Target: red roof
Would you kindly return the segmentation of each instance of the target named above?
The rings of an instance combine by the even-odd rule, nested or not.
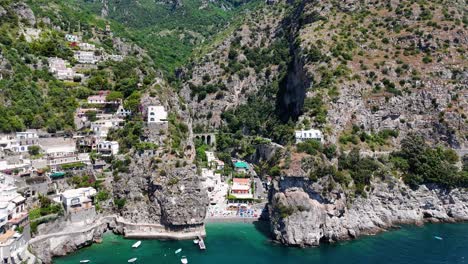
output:
[[[235,183],[243,185],[249,185],[250,183],[250,179],[248,178],[233,178],[233,183]]]

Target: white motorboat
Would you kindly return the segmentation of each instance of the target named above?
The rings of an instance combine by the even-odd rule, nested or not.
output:
[[[197,239],[193,240],[194,245],[195,244],[197,244],[201,241],[198,239]]]
[[[132,263],[136,261],[138,259],[136,258],[132,258],[128,260],[128,263]]]
[[[181,259],[181,263],[183,264],[187,264],[188,262],[188,260],[184,255]]]
[[[88,263],[91,261],[89,260],[80,260],[80,263]]]
[[[181,248],[180,248],[176,250],[175,253],[176,254],[180,253],[182,250]]]
[[[138,241],[132,245],[132,248],[137,248],[141,245],[141,241]]]

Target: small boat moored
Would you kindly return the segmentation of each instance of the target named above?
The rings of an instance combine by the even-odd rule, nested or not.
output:
[[[197,239],[193,240],[194,245],[195,244],[197,244],[201,241]]]
[[[184,255],[181,259],[181,263],[183,264],[187,264],[188,262],[188,260]]]
[[[175,253],[176,254],[180,253],[182,250],[181,248],[180,248],[176,250]]]
[[[136,261],[138,259],[136,258],[132,258],[128,260],[128,263],[132,263]]]
[[[80,260],[80,263],[88,263],[91,261],[89,260]]]
[[[443,240],[443,238],[438,236],[434,236],[435,239],[439,240]]]
[[[141,241],[138,241],[132,245],[132,248],[137,248],[141,245]]]

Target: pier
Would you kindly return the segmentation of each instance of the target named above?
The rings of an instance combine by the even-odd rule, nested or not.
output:
[[[198,243],[200,250],[205,250],[206,248],[206,246],[202,237],[203,236],[198,235],[198,237],[199,243]]]

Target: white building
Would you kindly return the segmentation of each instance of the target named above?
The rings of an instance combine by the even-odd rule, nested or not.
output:
[[[0,160],[0,171],[11,171],[18,170],[19,172],[23,171],[29,171],[31,168],[31,160],[27,159],[25,159],[21,156],[17,157],[19,158],[11,158],[7,160]]]
[[[79,41],[79,37],[76,35],[70,34],[66,34],[65,36],[65,40],[71,42],[75,42]]]
[[[96,57],[93,51],[75,51],[74,56],[74,57],[79,63],[90,64],[94,64],[98,62],[99,61],[97,55]]]
[[[81,50],[88,51],[95,51],[96,48],[94,44],[87,43],[83,42],[79,43],[78,42],[78,46]]]
[[[75,153],[76,151],[76,143],[73,139],[65,138],[40,138],[38,142],[39,145],[44,153],[48,157],[61,157],[70,155]]]
[[[15,151],[19,146],[17,139],[16,141],[16,136],[13,134],[0,134],[0,151],[9,150],[11,151]]]
[[[17,187],[4,181],[1,181],[0,186],[0,258],[3,263],[21,263],[25,258],[24,254],[27,247],[27,243],[30,238],[30,235],[26,233],[22,234],[16,231],[15,232],[16,227],[23,226],[28,222],[28,213],[25,207],[25,198],[17,193]]]
[[[89,153],[75,153],[71,154],[62,156],[52,156],[47,158],[46,163],[47,161],[47,166],[51,167],[53,170],[57,170],[60,166],[68,164],[78,164],[80,163],[86,165],[90,165],[91,163]]]
[[[57,79],[62,80],[73,80],[74,77],[85,77],[83,76],[85,75],[76,73],[73,69],[68,66],[68,62],[60,58],[48,58],[49,70],[52,74],[54,74]]]
[[[215,152],[206,151],[205,152],[207,159],[208,164],[210,164],[216,159],[214,153]]]
[[[91,123],[91,129],[97,137],[105,138],[111,128],[115,128],[120,127],[124,120],[119,118],[115,118],[113,119],[103,120],[99,120]]]
[[[323,135],[321,131],[319,130],[313,129],[309,129],[311,130],[297,130],[295,131],[295,135],[296,143],[304,142],[305,141],[310,139],[320,141],[318,142],[322,142],[323,140]]]
[[[119,150],[119,143],[116,141],[102,141],[97,144],[97,151],[102,154],[105,155],[114,155],[118,154]]]
[[[147,121],[149,123],[163,123],[167,122],[167,118],[168,114],[165,110],[163,106],[148,106]]]
[[[126,110],[123,106],[121,103],[116,111],[115,115],[119,117],[126,117],[130,115],[131,115],[132,112],[130,110]]]
[[[73,189],[67,190],[60,194],[59,198],[53,199],[57,202],[61,202],[64,206],[67,211],[68,212],[72,210],[80,209],[84,209],[92,207],[92,197],[96,195],[97,191],[92,187],[88,187],[84,188]]]
[[[123,61],[124,57],[125,56],[112,54],[108,54],[104,56],[104,60],[110,60],[114,61],[119,62]]]
[[[111,92],[107,90],[105,91],[99,91],[97,95],[93,95],[88,97],[87,99],[87,103],[90,104],[120,104],[121,102],[121,100],[115,100],[109,101],[108,102],[107,97],[110,93]]]
[[[21,132],[17,132],[16,135],[16,139],[18,143],[18,147],[17,152],[26,152],[30,146],[37,145],[38,143],[38,138],[39,140],[38,134],[34,131],[29,130],[31,131]]]

